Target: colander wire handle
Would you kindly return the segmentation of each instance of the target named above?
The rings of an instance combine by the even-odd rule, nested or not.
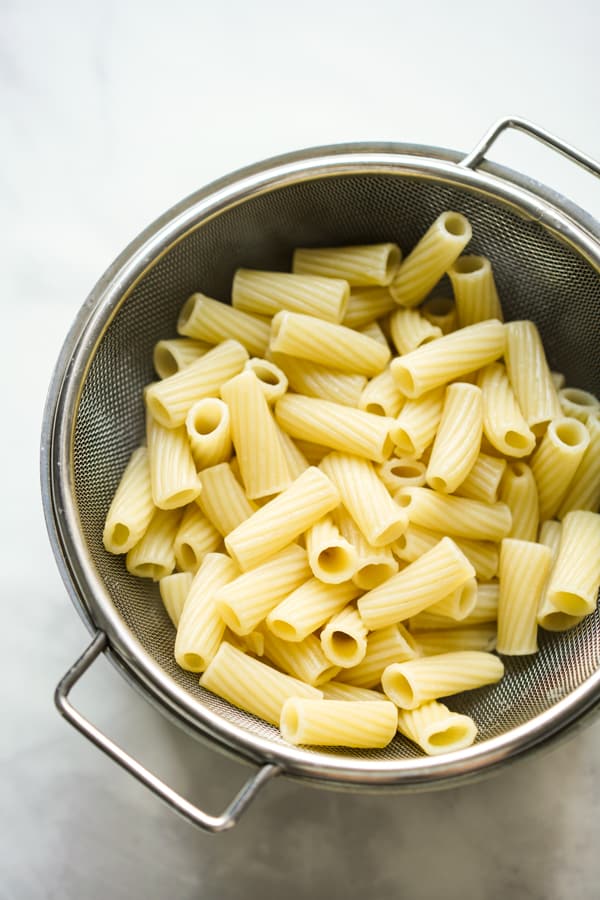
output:
[[[56,689],[54,699],[59,712],[74,727],[114,761],[147,787],[183,817],[202,829],[214,833],[230,830],[262,786],[281,771],[279,765],[265,764],[247,781],[223,813],[218,816],[209,815],[184,798],[147,769],[99,730],[80,713],[69,700],[69,693],[76,683],[108,645],[105,633],[98,630],[92,642],[60,681]]]
[[[507,117],[496,122],[482,138],[475,148],[460,161],[457,165],[474,169],[481,163],[488,151],[503,131],[513,129],[527,134],[598,177],[600,177],[600,164],[591,157],[553,135],[530,121],[516,117]]]

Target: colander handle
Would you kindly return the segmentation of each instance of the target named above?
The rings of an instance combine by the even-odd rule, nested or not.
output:
[[[513,129],[524,133],[530,136],[556,151],[565,157],[600,178],[600,165],[592,158],[533,123],[527,120],[516,117],[507,117],[496,122],[482,138],[475,148],[460,161],[459,166],[475,169],[482,161],[490,148],[502,132],[509,129]]]
[[[72,688],[96,659],[108,646],[106,635],[98,630],[92,642],[60,681],[55,692],[55,703],[60,713],[74,727],[114,761],[167,803],[173,810],[200,828],[215,833],[231,829],[262,786],[282,770],[276,764],[265,764],[247,781],[223,813],[218,816],[209,815],[184,798],[147,769],[88,721],[71,703],[68,698]]]

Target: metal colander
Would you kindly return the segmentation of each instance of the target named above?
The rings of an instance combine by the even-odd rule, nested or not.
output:
[[[538,655],[505,658],[506,676],[496,685],[452,697],[451,708],[472,715],[479,727],[478,743],[467,750],[427,760],[400,734],[384,750],[318,750],[290,747],[272,727],[200,688],[197,677],[178,668],[173,657],[174,631],[154,584],[128,575],[123,558],[107,555],[102,544],[103,521],[127,460],[144,435],[143,386],[153,379],[152,350],[156,340],[174,335],[178,312],[189,294],[198,290],[227,302],[233,275],[238,266],[289,270],[294,247],[392,241],[409,250],[439,214],[448,208],[466,214],[474,229],[469,251],[491,258],[506,318],[532,318],[540,329],[551,367],[564,373],[568,384],[600,394],[598,339],[600,315],[600,230],[597,223],[546,187],[480,160],[498,133],[509,125],[531,133],[600,175],[600,169],[592,161],[528,123],[512,119],[498,124],[468,158],[449,151],[406,145],[348,145],[316,149],[271,160],[216,183],[168,212],[125,251],[95,288],[76,321],[58,363],[47,406],[42,449],[42,478],[48,529],[66,583],[95,640],[57,688],[57,701],[62,713],[101,748],[190,819],[209,830],[228,828],[262,782],[279,771],[336,786],[413,788],[441,786],[490,771],[504,761],[542,743],[580,719],[600,699],[600,631],[598,612],[564,635],[541,632]],[[181,798],[97,730],[72,707],[67,697],[71,687],[102,649],[146,696],[187,729],[262,766],[223,816],[210,817]]]

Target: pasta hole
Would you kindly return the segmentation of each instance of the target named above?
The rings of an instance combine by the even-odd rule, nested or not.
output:
[[[517,462],[509,465],[510,472],[511,472],[515,478],[520,478],[526,476],[526,467],[524,463]]]
[[[405,535],[401,535],[397,540],[396,543],[399,550],[405,550],[407,545],[407,540]]]
[[[543,617],[539,624],[545,629],[551,631],[563,631],[571,628],[578,624],[581,620],[581,616],[576,616],[561,612],[552,612]]]
[[[394,378],[400,391],[409,397],[413,396],[415,391],[414,379],[408,370],[401,366],[399,366],[394,369]]]
[[[391,474],[399,478],[411,478],[418,477],[422,474],[420,469],[416,466],[408,464],[399,464],[391,466],[390,470]]]
[[[332,665],[323,670],[320,674],[315,680],[314,685],[318,686],[332,679],[339,671],[339,666]]]
[[[348,552],[342,547],[331,546],[326,548],[319,553],[317,561],[318,567],[324,572],[330,574],[334,574],[344,570],[349,566],[350,560]]]
[[[300,723],[300,717],[296,706],[293,700],[287,700],[283,707],[281,717],[281,729],[284,739],[293,742],[297,739]]]
[[[175,374],[179,371],[179,366],[172,352],[167,348],[163,346],[157,346],[154,352],[154,368],[161,378],[169,377]]]
[[[561,396],[575,405],[593,408],[598,406],[598,399],[592,394],[577,388],[563,388],[560,393]]]
[[[452,266],[452,270],[458,274],[469,274],[481,271],[486,267],[486,261],[484,257],[472,255],[464,255],[466,256],[459,257]]]
[[[197,568],[200,562],[197,557],[196,553],[192,546],[188,542],[183,542],[179,548],[179,553],[181,568],[188,570],[193,570]]]
[[[219,614],[223,620],[234,632],[238,633],[242,631],[242,626],[239,617],[233,608],[227,603],[222,601],[218,601],[217,604]]]
[[[406,508],[410,506],[412,502],[412,495],[408,494],[399,493],[395,499],[399,506]]]
[[[364,590],[370,590],[380,585],[395,572],[395,567],[388,563],[370,563],[361,568],[354,576],[354,581],[358,587]]]
[[[529,440],[526,435],[509,429],[505,434],[505,442],[510,448],[521,450],[527,448],[529,445]]]
[[[553,594],[553,605],[560,608],[561,611],[572,616],[583,616],[590,612],[588,605],[584,599],[576,593],[565,591],[561,591]]]
[[[183,490],[174,494],[170,495],[164,500],[161,508],[166,509],[175,509],[186,505],[194,500],[197,495],[197,491],[189,490]]]
[[[456,724],[450,726],[445,729],[432,733],[428,738],[428,743],[435,747],[441,747],[451,745],[456,743],[460,743],[469,736],[469,728],[465,725]]]
[[[169,427],[170,421],[170,414],[168,410],[160,400],[151,394],[147,394],[147,404],[151,414],[160,424],[166,427]]]
[[[112,543],[118,546],[123,546],[129,540],[130,534],[130,530],[124,523],[117,523],[114,527],[112,533]]]
[[[370,402],[366,404],[365,411],[379,416],[385,416],[386,412],[382,404],[375,402]]]
[[[252,363],[251,369],[259,380],[265,384],[272,386],[276,386],[279,385],[281,380],[279,376],[267,366],[261,363]]]
[[[397,705],[402,708],[410,709],[416,706],[414,691],[407,678],[400,672],[396,671],[389,674],[384,685],[384,690]]]
[[[204,671],[206,667],[206,662],[202,656],[194,653],[187,653],[183,655],[183,667],[189,671],[196,672]]]
[[[450,235],[458,237],[464,237],[469,231],[469,224],[467,219],[463,216],[461,214],[449,212],[442,218],[442,225]]]
[[[170,571],[166,567],[150,563],[146,563],[136,566],[135,573],[138,577],[145,578],[150,578],[155,581],[157,581],[161,578],[170,573]]]
[[[436,491],[442,493],[448,493],[448,485],[445,479],[439,476],[433,476],[428,479],[428,482],[431,488]]]
[[[584,425],[577,420],[573,419],[569,419],[555,425],[555,435],[565,445],[571,447],[575,447],[581,444],[587,438],[587,431]]]
[[[443,296],[432,296],[426,302],[426,309],[427,313],[433,316],[442,318],[452,313],[454,309],[454,301],[452,298]]]
[[[399,248],[396,246],[391,247],[387,258],[386,265],[385,282],[390,283],[401,261],[401,256]]]
[[[331,643],[336,655],[343,659],[349,659],[356,653],[357,647],[357,640],[351,635],[342,631],[334,631],[331,636]]]
[[[196,410],[191,422],[192,429],[199,435],[208,435],[214,432],[220,426],[223,416],[223,412],[221,407],[216,405],[204,405],[200,408]]]
[[[277,637],[283,640],[292,641],[297,641],[297,629],[292,625],[290,623],[280,619],[269,620],[269,630]]]
[[[177,330],[180,331],[186,327],[193,313],[196,303],[196,295],[191,295],[185,303],[180,312],[177,323]]]

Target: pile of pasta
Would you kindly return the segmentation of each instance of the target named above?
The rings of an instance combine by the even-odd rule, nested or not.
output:
[[[497,682],[505,670],[499,655],[535,654],[539,627],[553,631],[572,628],[595,609],[600,579],[600,402],[586,391],[565,387],[562,375],[551,372],[534,322],[504,321],[489,259],[464,253],[472,228],[463,214],[442,212],[405,259],[396,243],[295,250],[292,273],[238,269],[233,280],[231,305],[195,292],[183,306],[176,326],[181,337],[157,343],[153,359],[159,379],[146,388],[147,442],[133,453],[107,514],[103,543],[110,553],[124,554],[129,573],[159,582],[161,598],[176,629],[174,656],[182,669],[201,674],[200,685],[280,729],[285,740],[298,744],[376,748],[386,746],[399,731],[431,755],[469,746],[478,735],[475,721],[448,708],[440,699]],[[445,296],[434,289],[446,273],[453,290]]]

